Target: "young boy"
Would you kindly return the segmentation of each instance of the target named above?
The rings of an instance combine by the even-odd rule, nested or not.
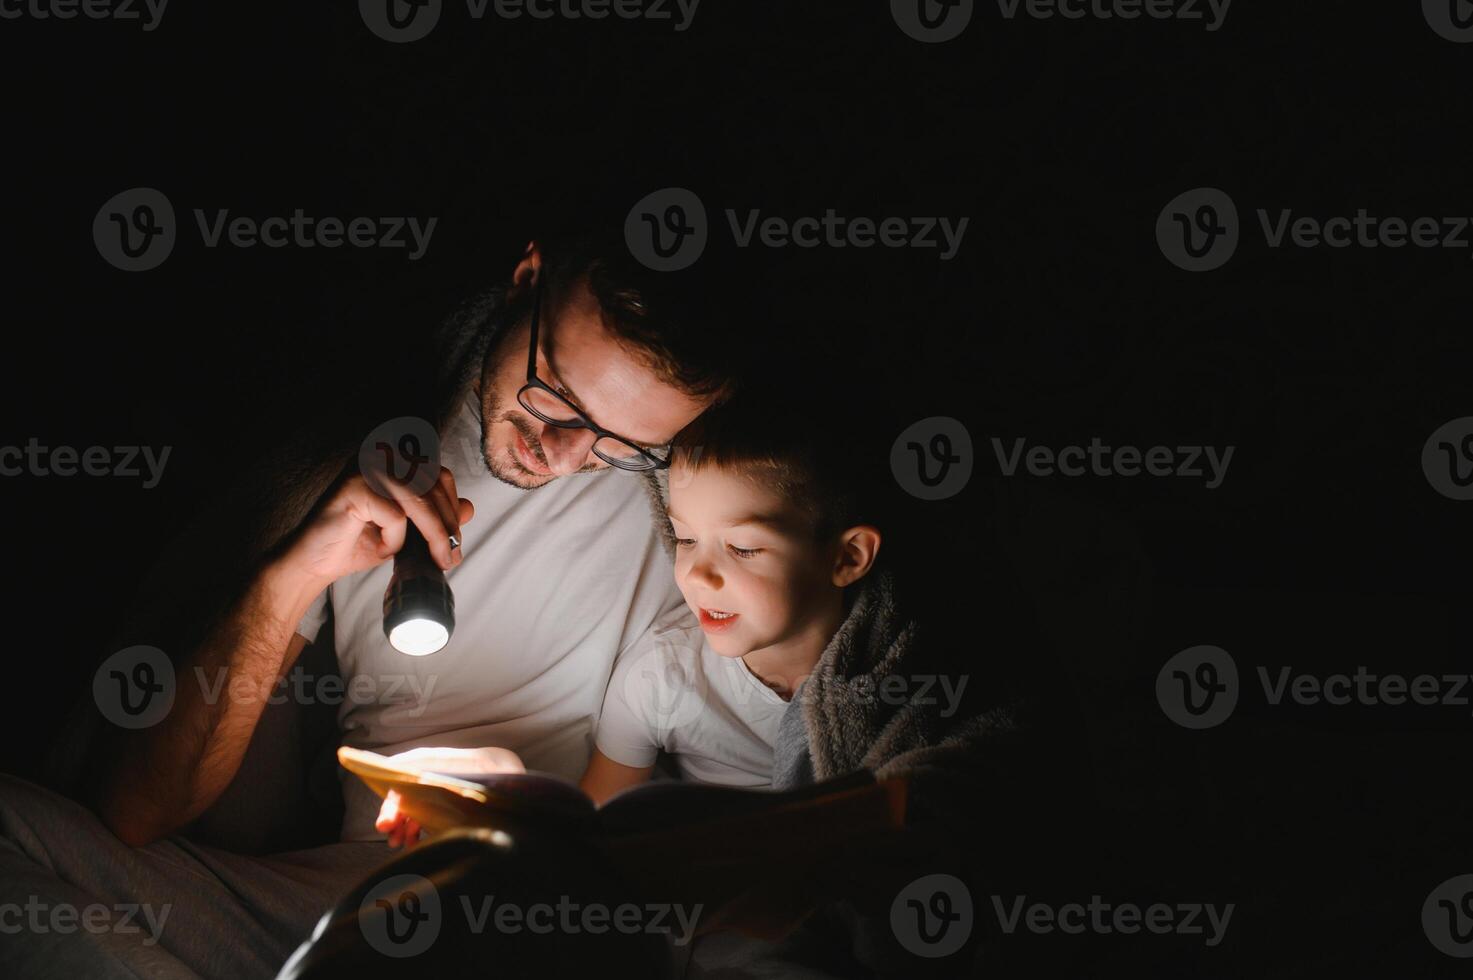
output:
[[[620,659],[605,697],[592,758],[580,785],[597,803],[649,778],[660,749],[672,756],[683,778],[704,783],[748,787],[770,787],[779,727],[794,692],[815,667],[849,611],[845,595],[872,570],[882,541],[879,529],[862,521],[835,449],[818,447],[787,415],[761,410],[751,396],[710,412],[679,437],[670,474],[668,515],[675,545],[675,577],[687,606],[658,623],[649,648],[629,651]]]

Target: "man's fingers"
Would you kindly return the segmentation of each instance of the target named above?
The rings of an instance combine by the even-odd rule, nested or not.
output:
[[[398,501],[408,519],[413,522],[427,542],[430,553],[442,569],[449,569],[454,564],[449,543],[450,531],[435,502],[425,497],[410,496]],[[433,497],[434,491],[428,496]]]
[[[434,508],[446,530],[447,548],[453,560],[458,561],[461,555],[454,549],[448,547],[448,537],[454,535],[459,541],[462,533],[460,526],[458,500],[446,492],[443,483],[438,483],[424,497]]]
[[[348,510],[357,520],[375,525],[379,530],[386,554],[396,554],[403,546],[406,524],[406,515],[402,506],[396,501],[388,499],[378,494],[359,478],[356,486],[348,497]]]
[[[458,502],[457,511],[460,524],[468,523],[474,515],[474,508],[469,500],[459,497],[454,475],[450,469],[442,466],[440,484],[445,490],[447,499]]]

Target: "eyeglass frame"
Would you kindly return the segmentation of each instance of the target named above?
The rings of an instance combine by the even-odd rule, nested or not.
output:
[[[583,411],[537,376],[536,367],[542,293],[542,280],[540,274],[534,290],[529,338],[528,364],[526,382],[518,391],[516,398],[521,407],[543,422],[564,429],[587,429],[596,435],[590,451],[610,466],[629,472],[650,472],[669,468],[673,457],[662,459],[629,439],[597,425]],[[541,413],[524,399],[525,393],[534,388],[545,392],[564,405],[576,417],[564,420],[554,419]],[[597,441],[605,438],[613,439],[633,449],[647,465],[631,466],[609,458],[597,450]]]

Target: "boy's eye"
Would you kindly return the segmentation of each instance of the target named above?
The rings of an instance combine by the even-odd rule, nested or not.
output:
[[[677,547],[685,547],[693,545],[695,543],[694,539],[675,537],[675,543]]]
[[[731,553],[737,557],[742,558],[750,558],[761,552],[761,548],[748,549],[740,548],[734,545],[729,545],[728,548]]]

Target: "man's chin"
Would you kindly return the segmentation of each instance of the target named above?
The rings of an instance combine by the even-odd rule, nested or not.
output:
[[[510,449],[504,449],[500,455],[485,455],[485,461],[488,469],[494,478],[506,484],[522,489],[537,489],[557,478],[555,474],[541,474],[532,472],[519,462]]]

